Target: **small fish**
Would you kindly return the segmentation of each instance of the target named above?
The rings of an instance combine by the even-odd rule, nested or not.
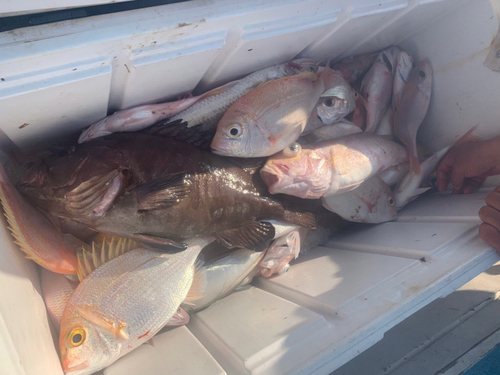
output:
[[[70,275],[76,275],[77,269],[77,259],[68,240],[54,225],[45,215],[26,201],[12,184],[7,175],[2,165],[0,165],[0,198],[9,227],[16,243],[25,254],[27,258],[32,260],[44,268],[52,272]]]
[[[432,68],[428,60],[422,60],[411,72],[407,82],[404,87],[399,104],[396,111],[394,121],[394,128],[395,134],[405,146],[407,150],[410,163],[410,168],[416,173],[420,173],[420,167],[417,152],[417,146],[416,141],[418,130],[426,115],[430,100],[432,88],[433,74]]]
[[[327,125],[317,129],[299,138],[299,142],[301,139],[307,143],[311,143],[328,140],[362,132],[360,128],[348,121],[343,119],[338,122],[331,125]]]
[[[170,118],[160,122],[147,130],[148,133],[170,136],[176,139],[188,142],[204,148],[208,146],[215,132],[217,125],[227,110],[236,100],[264,82],[306,72],[316,72],[318,69],[318,64],[310,59],[297,59],[286,63],[280,64],[259,70],[241,79],[231,86],[202,98],[190,107]]]
[[[396,58],[393,89],[392,104],[392,108],[395,113],[398,104],[399,105],[404,87],[408,80],[411,71],[413,66],[413,58],[407,53],[403,51],[400,51]]]
[[[402,208],[407,204],[434,186],[421,187],[424,183],[428,183],[429,176],[436,170],[439,163],[450,149],[455,145],[462,142],[472,134],[477,127],[477,125],[473,127],[461,137],[451,145],[445,147],[434,154],[420,164],[418,172],[410,168],[408,173],[396,187],[394,191],[394,197],[398,210]]]
[[[71,295],[77,286],[79,282],[70,280],[66,276],[49,271],[44,268],[40,268],[41,276],[41,284],[43,297],[47,311],[48,311],[49,317],[55,329],[59,332],[62,317],[64,309]]]
[[[354,190],[347,192],[322,198],[324,207],[336,213],[346,220],[354,222],[367,223],[380,223],[392,220],[397,217],[397,211],[393,193],[387,184],[379,177],[376,175],[364,182]]]
[[[343,59],[339,62],[333,65],[332,69],[340,71],[345,79],[352,85],[356,83],[368,70],[372,65],[378,54],[364,54],[362,55],[354,56],[350,56]]]
[[[324,124],[331,125],[355,110],[355,102],[357,98],[357,94],[343,77],[339,76],[333,81],[333,86],[323,93],[316,107],[318,116],[319,116]]]
[[[299,138],[321,95],[338,80],[340,74],[326,67],[321,73],[306,73],[270,81],[260,85],[236,101],[226,112],[217,126],[217,131],[211,145],[212,151],[219,155],[239,157],[250,157],[269,156],[284,149],[289,144]]]
[[[394,112],[392,107],[388,106],[383,117],[375,130],[375,134],[382,136],[390,140],[396,141],[394,133]]]
[[[366,132],[373,132],[376,128],[383,116],[390,102],[393,88],[393,80],[395,69],[395,62],[397,54],[400,51],[394,47],[387,50],[382,51],[377,57],[374,63],[364,78],[361,87],[361,93],[367,102],[367,113]]]
[[[297,258],[300,253],[301,241],[307,231],[303,228],[293,231],[277,239],[273,242],[260,262],[258,266],[260,273],[263,277],[270,277],[275,274],[279,274],[280,275],[288,271],[290,261]]]
[[[188,247],[185,251],[173,254],[160,253],[144,249],[135,249],[109,261],[97,269],[81,282],[70,297],[63,314],[59,342],[63,370],[68,375],[84,375],[91,374],[102,369],[150,339],[173,317],[181,303],[188,297],[188,291],[196,281],[195,262],[200,252],[213,238],[198,238],[189,241]]]
[[[180,112],[189,107],[204,97],[204,95],[182,99],[177,101],[164,103],[143,105],[124,110],[118,111],[94,123],[88,128],[83,131],[78,140],[78,143],[84,143],[96,138],[105,136],[117,132],[132,132],[144,129],[162,120],[170,117]]]
[[[407,157],[406,151],[402,146],[377,135],[365,132],[307,145],[302,147],[297,143],[293,143],[282,152],[270,157],[260,172],[262,178],[268,187],[271,194],[283,193],[302,198],[313,199],[340,193],[354,189],[366,180],[385,169],[403,162]]]
[[[238,249],[211,263],[205,264],[198,270],[199,276],[204,281],[199,283],[199,285],[204,285],[204,291],[201,293],[193,293],[196,297],[192,298],[187,302],[182,305],[185,311],[198,311],[229,294],[243,283],[247,283],[257,273],[253,271],[266,252],[257,253],[251,250],[245,249]]]

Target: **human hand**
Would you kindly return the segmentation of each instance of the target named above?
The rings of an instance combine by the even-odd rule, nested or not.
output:
[[[479,217],[483,222],[479,228],[479,235],[481,239],[489,245],[495,248],[500,255],[500,187],[498,187],[488,195],[485,200],[487,205],[481,208],[479,212]]]
[[[450,181],[453,186],[453,193],[458,193],[462,192],[466,194],[471,193],[483,183],[486,177],[500,174],[500,138],[496,138],[488,141],[484,141],[467,143],[463,143],[451,149],[442,160],[437,169],[437,176],[438,190],[445,191]]]

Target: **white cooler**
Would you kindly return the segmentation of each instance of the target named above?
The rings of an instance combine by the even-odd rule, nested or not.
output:
[[[436,77],[430,107],[418,139],[433,151],[451,143],[476,124],[476,135],[487,138],[500,135],[500,72],[493,71],[500,66],[500,45],[493,43],[499,26],[499,0],[320,0],[268,1],[200,0],[50,24],[0,33],[0,124],[2,145],[36,150],[120,109],[172,99],[195,88],[198,93],[265,67],[301,56],[319,60],[375,51],[393,44],[412,51],[416,60],[430,58]],[[484,187],[472,195],[436,194],[422,197],[402,210],[397,220],[379,225],[358,225],[295,260],[287,274],[269,279],[256,278],[251,286],[230,295],[191,317],[189,325],[167,330],[154,338],[154,346],[145,344],[101,372],[106,375],[214,374],[328,374],[381,339],[387,330],[433,300],[449,294],[499,260],[494,250],[478,239],[478,211],[491,187]],[[0,375],[62,375],[58,354],[42,299],[37,266],[22,255],[4,224],[0,228]],[[499,62],[483,65],[491,49]],[[0,7],[13,2],[3,0]]]

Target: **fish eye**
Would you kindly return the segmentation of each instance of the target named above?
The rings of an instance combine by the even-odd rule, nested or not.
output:
[[[355,90],[354,95],[355,96],[353,97],[358,98],[358,94]]]
[[[325,100],[324,103],[327,107],[332,107],[334,102],[335,101],[331,98],[329,98]]]
[[[296,142],[294,142],[284,149],[283,152],[285,157],[292,157],[298,155],[301,151],[302,149],[300,145]]]
[[[388,202],[390,206],[393,206],[394,204],[394,199],[391,197],[389,197]]]
[[[84,329],[80,328],[74,328],[69,332],[68,337],[68,341],[71,347],[76,347],[80,346],[84,342],[86,338],[86,334]]]
[[[419,77],[423,79],[427,78],[426,77],[426,73],[422,70],[420,70],[419,73]]]
[[[234,125],[229,126],[227,133],[229,137],[234,138],[238,138],[242,133],[242,128],[241,126],[237,124],[232,124]]]

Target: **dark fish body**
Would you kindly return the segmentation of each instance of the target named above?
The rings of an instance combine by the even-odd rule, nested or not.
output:
[[[259,194],[251,175],[229,161],[186,143],[167,138],[142,134],[115,134],[76,147],[73,152],[63,156],[53,156],[44,160],[21,180],[23,193],[36,205],[59,217],[72,220],[98,231],[129,238],[142,242],[160,245],[180,245],[176,242],[196,236],[214,235],[228,247],[236,246],[256,249],[257,245],[271,239],[274,234],[271,225],[258,221],[262,219],[280,219],[308,226],[314,226],[313,216],[288,211],[277,201]]]

